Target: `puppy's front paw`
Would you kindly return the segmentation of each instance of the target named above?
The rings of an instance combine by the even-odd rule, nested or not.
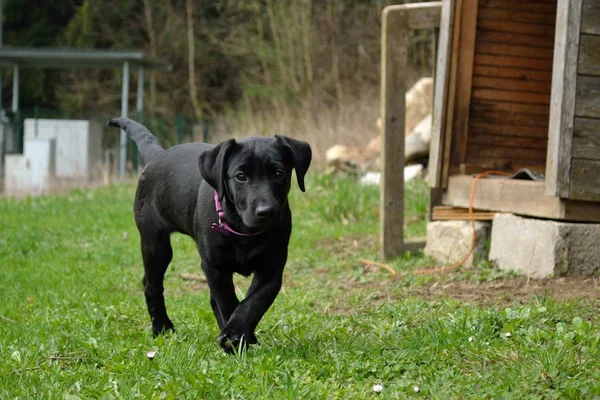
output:
[[[228,353],[232,353],[241,349],[246,350],[250,344],[257,344],[258,342],[254,333],[246,334],[231,328],[225,327],[221,332],[217,339],[217,341],[223,350]]]
[[[172,322],[168,319],[164,321],[160,321],[154,320],[152,322],[152,329],[153,335],[155,338],[162,334],[164,334],[168,332],[175,332],[174,326]]]

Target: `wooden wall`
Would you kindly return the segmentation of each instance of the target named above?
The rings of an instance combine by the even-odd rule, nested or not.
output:
[[[600,0],[583,0],[581,21],[576,85],[575,110],[575,115],[573,127],[570,192],[571,199],[600,201]]]
[[[555,28],[557,4],[556,0],[525,1],[521,0],[478,0],[475,42],[466,145],[464,160],[453,160],[460,163],[486,165],[503,164],[510,168],[516,166],[532,166],[544,171],[546,163]]]

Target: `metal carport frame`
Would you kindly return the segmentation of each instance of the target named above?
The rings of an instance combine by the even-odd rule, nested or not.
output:
[[[170,71],[172,67],[168,63],[150,58],[140,51],[102,50],[73,49],[65,48],[24,48],[0,47],[0,66],[13,66],[13,88],[12,111],[16,113],[19,107],[19,68],[53,68],[64,69],[87,68],[122,68],[123,75],[122,82],[121,116],[128,117],[129,72],[130,66],[138,67],[137,108],[138,115],[142,115],[143,109],[144,79],[144,69],[158,69]],[[124,181],[126,169],[126,151],[127,137],[125,132],[121,130],[120,145],[119,178]]]

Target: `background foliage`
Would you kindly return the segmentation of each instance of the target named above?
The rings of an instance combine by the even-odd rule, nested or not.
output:
[[[242,111],[251,115],[266,114],[279,118],[301,114],[316,114],[331,109],[338,118],[344,118],[344,110],[349,104],[365,103],[376,109],[379,85],[380,31],[381,10],[384,6],[404,1],[360,0],[345,1],[339,0],[228,0],[206,1],[178,0],[155,1],[147,0],[54,0],[41,5],[35,0],[4,0],[4,46],[97,48],[102,49],[141,49],[153,57],[168,61],[175,69],[171,72],[150,71],[146,102],[146,115],[170,118],[180,113],[197,120],[203,117],[214,119],[225,114],[232,119]],[[28,69],[21,72],[21,107],[25,109],[37,105],[58,110],[67,115],[75,116],[90,110],[113,113],[120,109],[121,76],[119,70],[44,70]],[[413,78],[430,72],[431,56],[430,31],[414,35],[412,48],[414,69],[406,72]],[[3,103],[10,101],[11,70],[4,70]],[[131,85],[131,110],[133,106],[135,85]]]

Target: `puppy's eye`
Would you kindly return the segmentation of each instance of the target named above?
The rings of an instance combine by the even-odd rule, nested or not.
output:
[[[240,182],[244,182],[247,181],[247,176],[243,173],[239,173],[235,175],[236,180]]]
[[[286,176],[286,172],[285,171],[280,169],[281,170],[277,170],[275,174],[275,178],[279,180],[284,178]]]

